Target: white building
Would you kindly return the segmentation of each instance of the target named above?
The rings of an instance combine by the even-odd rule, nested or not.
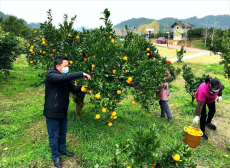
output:
[[[196,26],[186,21],[177,21],[170,27],[175,29],[174,30],[173,40],[178,40],[176,41],[183,40],[184,40],[185,32],[192,28],[193,27],[194,27]]]

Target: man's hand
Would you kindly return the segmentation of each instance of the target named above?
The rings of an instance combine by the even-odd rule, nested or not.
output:
[[[86,79],[91,80],[91,76],[83,72],[83,75],[84,79],[85,79],[88,80]]]
[[[195,116],[194,120],[193,121],[194,124],[198,124],[199,118],[199,116]]]
[[[218,96],[217,98],[217,102],[220,102],[222,100],[222,96]]]

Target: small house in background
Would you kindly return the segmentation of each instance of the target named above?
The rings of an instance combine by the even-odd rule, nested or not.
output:
[[[170,27],[174,29],[173,41],[174,39],[174,42],[175,40],[174,45],[177,45],[177,42],[180,40],[184,40],[185,32],[187,30],[193,28],[191,27],[195,27],[196,26],[186,21],[177,21]]]

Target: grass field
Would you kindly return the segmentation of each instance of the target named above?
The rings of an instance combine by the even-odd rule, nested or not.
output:
[[[95,114],[88,113],[93,107],[92,103],[88,105],[89,95],[86,96],[85,105],[81,116],[75,116],[75,105],[72,100],[69,107],[67,142],[67,148],[76,154],[73,158],[62,157],[63,163],[65,168],[74,167],[93,167],[98,164],[99,167],[106,168],[111,166],[112,158],[116,148],[115,145],[126,139],[131,139],[140,126],[147,130],[149,125],[156,124],[159,129],[160,140],[162,144],[160,150],[175,141],[180,142],[184,142],[184,135],[183,128],[192,124],[196,103],[193,105],[190,104],[191,99],[190,95],[185,92],[182,74],[180,74],[175,81],[171,82],[169,103],[174,119],[173,123],[169,124],[166,119],[159,118],[160,114],[160,109],[157,103],[152,107],[150,112],[144,111],[138,103],[135,106],[131,105],[132,95],[129,93],[117,110],[117,119],[113,126],[109,127],[94,119]],[[33,87],[34,83],[40,81],[37,77],[37,72],[33,68],[28,66],[25,57],[20,57],[14,64],[14,69],[9,77],[0,76],[0,123],[0,167],[37,167],[41,168],[46,167],[53,167],[45,121],[43,114],[44,94],[44,87]],[[202,73],[207,73],[214,77],[218,77],[225,86],[223,93],[223,100],[216,104],[216,114],[212,122],[218,127],[216,131],[207,129],[208,141],[202,140],[197,148],[193,148],[193,160],[199,167],[220,168],[225,168],[230,167],[230,152],[226,150],[226,146],[230,145],[230,115],[229,111],[230,107],[230,88],[229,81],[222,76],[223,66],[218,64],[219,56],[203,56],[195,58],[189,59],[184,62],[173,64],[177,67],[181,67],[186,62],[188,66],[192,67],[196,75],[202,75]],[[173,49],[168,53],[175,53]]]
[[[162,56],[168,56],[168,59],[177,58],[177,55],[176,50],[178,49],[164,47],[160,46],[156,46],[156,47],[159,51],[159,54]],[[196,54],[197,52],[190,51],[186,51],[186,53],[184,53],[184,56],[193,55],[191,54]]]

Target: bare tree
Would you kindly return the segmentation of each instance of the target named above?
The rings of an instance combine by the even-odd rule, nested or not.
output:
[[[204,50],[206,48],[206,44],[208,35],[208,24],[206,24],[205,32],[204,39],[205,43],[204,46]]]
[[[211,39],[211,46],[213,46],[213,41],[215,33],[215,29],[216,23],[219,23],[217,22],[216,22],[217,16],[215,16],[215,20],[214,24],[213,31]]]
[[[185,28],[184,32],[184,36],[185,50],[186,50],[187,37],[188,31],[187,29],[188,25],[185,19],[184,24]]]

